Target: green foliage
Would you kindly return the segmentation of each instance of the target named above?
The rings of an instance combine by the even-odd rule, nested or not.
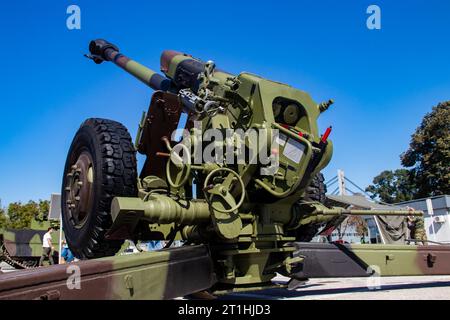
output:
[[[365,190],[372,194],[372,198],[378,198],[387,203],[392,203],[427,197],[437,195],[450,194],[450,100],[439,104],[433,108],[431,112],[425,115],[420,126],[415,131],[411,138],[409,149],[401,155],[401,161],[403,166],[411,169],[401,169],[393,171],[384,171],[374,178],[373,183]]]
[[[45,220],[48,214],[49,201],[45,200],[39,200],[39,202],[31,201],[25,204],[18,202],[10,203],[8,207],[8,212],[9,220],[8,226],[9,228],[18,229],[30,228],[31,223],[32,219],[42,220],[41,221]]]
[[[385,170],[373,179],[373,184],[366,188],[366,191],[372,194],[370,197],[374,199],[378,197],[382,201],[388,203],[393,203],[407,201],[413,199],[416,192],[416,186],[411,182],[409,169],[398,169],[394,171]]]
[[[421,124],[412,136],[409,148],[406,152],[401,155],[402,165],[411,169],[411,178],[417,186],[416,198],[446,194],[450,194],[450,101],[439,104],[433,108],[431,112],[425,115]]]
[[[37,217],[35,218],[41,221],[45,221],[49,218],[48,217],[50,206],[50,201],[46,200],[39,200],[38,206],[39,208],[39,212]]]
[[[7,218],[6,213],[4,209],[0,207],[0,229],[6,228],[8,224],[9,220],[8,222],[8,216]]]

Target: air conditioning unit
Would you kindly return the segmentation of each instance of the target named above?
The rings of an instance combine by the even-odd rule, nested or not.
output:
[[[434,217],[434,222],[437,223],[445,223],[445,217],[441,215],[437,216]]]

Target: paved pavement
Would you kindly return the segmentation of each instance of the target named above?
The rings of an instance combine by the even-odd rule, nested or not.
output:
[[[1,261],[3,262],[0,262],[0,271],[5,272],[3,273],[14,271],[16,270],[5,262]]]
[[[384,277],[375,279],[361,278],[321,278],[311,279],[295,290],[279,289],[270,289],[254,292],[232,294],[222,297],[222,299],[276,299],[299,300],[450,300],[450,276],[405,276],[403,277]],[[285,284],[289,279],[278,275],[273,281]]]

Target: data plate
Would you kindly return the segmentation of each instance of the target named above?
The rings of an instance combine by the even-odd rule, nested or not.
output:
[[[304,154],[305,146],[301,143],[291,138],[289,139],[288,139],[283,151],[283,155],[287,158],[296,163],[299,163]]]

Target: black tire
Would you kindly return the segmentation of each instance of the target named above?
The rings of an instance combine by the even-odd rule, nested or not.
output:
[[[133,197],[137,195],[137,174],[135,149],[128,131],[121,123],[109,120],[96,118],[86,120],[80,127],[73,140],[69,150],[65,166],[62,186],[61,209],[65,236],[70,249],[75,256],[80,259],[88,259],[114,255],[121,247],[123,240],[106,240],[105,235],[112,223],[110,208],[112,199],[117,196]]]
[[[326,194],[327,190],[326,186],[324,182],[324,177],[322,173],[317,173],[314,177],[309,186],[307,187],[305,195],[305,200],[310,201],[317,201],[323,204],[325,204],[326,200]]]
[[[317,173],[314,177],[309,186],[307,187],[304,198],[304,201],[316,201],[325,204],[326,200],[326,194],[327,190],[326,186],[324,182],[324,177],[322,173]],[[313,237],[317,234],[321,226],[322,225],[316,224],[306,224],[308,225],[303,225],[296,229],[296,241],[305,242],[311,241]]]

